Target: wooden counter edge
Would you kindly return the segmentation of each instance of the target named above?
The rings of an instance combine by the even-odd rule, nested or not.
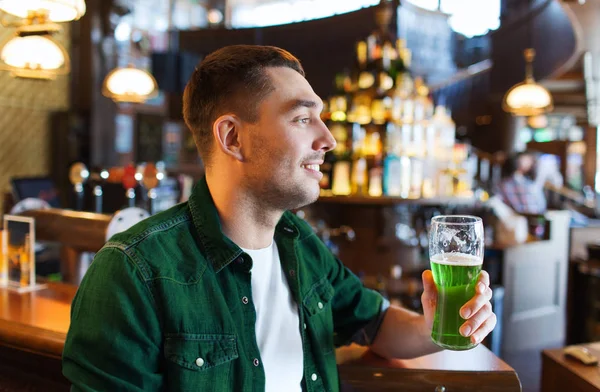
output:
[[[61,358],[66,338],[66,334],[47,330],[23,324],[8,321],[0,319],[0,345],[57,359]]]
[[[352,386],[353,390],[362,392],[373,391],[388,392],[406,389],[415,390],[415,386],[419,386],[419,391],[429,391],[442,386],[447,390],[484,390],[488,392],[522,392],[521,382],[515,371],[506,370],[498,371],[475,371],[453,370],[417,369],[409,368],[370,367],[363,364],[346,365],[338,365],[339,376],[344,385]]]

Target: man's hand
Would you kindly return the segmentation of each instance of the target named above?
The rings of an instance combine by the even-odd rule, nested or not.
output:
[[[492,291],[489,286],[490,282],[488,272],[482,271],[477,282],[475,296],[460,309],[460,316],[467,321],[460,327],[460,332],[463,336],[471,338],[471,342],[475,344],[480,343],[494,328],[496,324],[496,316],[492,311],[490,300],[492,297]],[[434,316],[437,304],[437,291],[431,270],[428,270],[423,273],[422,278],[424,287],[424,291],[421,298],[423,307],[426,326],[431,330],[433,326]]]

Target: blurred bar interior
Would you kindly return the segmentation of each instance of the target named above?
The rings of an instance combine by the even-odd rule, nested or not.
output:
[[[289,50],[301,60],[310,83],[326,105],[322,116],[338,143],[326,157],[319,201],[297,211],[336,255],[370,287],[407,308],[420,312],[421,274],[429,266],[428,233],[431,217],[441,214],[481,215],[485,223],[486,247],[484,266],[491,276],[498,326],[467,368],[452,368],[453,356],[384,364],[357,351],[339,352],[342,379],[359,390],[393,390],[420,378],[401,371],[405,368],[421,369],[429,391],[443,381],[449,389],[455,379],[444,372],[456,371],[463,389],[498,391],[541,390],[549,371],[542,372],[542,351],[600,341],[600,251],[600,176],[598,135],[600,80],[600,0],[154,0],[90,0],[48,1],[50,12],[28,8],[25,1],[0,0],[0,215],[33,218],[34,228],[18,248],[10,240],[3,243],[7,254],[5,275],[18,281],[17,289],[0,289],[0,356],[13,364],[0,363],[0,382],[16,391],[39,383],[47,390],[65,390],[59,361],[69,320],[70,301],[94,255],[111,235],[187,199],[193,185],[204,173],[192,136],[182,120],[182,92],[194,67],[207,53],[229,44],[275,45]],[[525,151],[535,164],[525,175],[533,201],[514,187],[520,182],[514,171]],[[387,368],[386,386],[370,368]],[[10,231],[10,219],[3,220],[4,233]],[[24,273],[34,269],[35,279]],[[31,376],[31,363],[39,365]]]

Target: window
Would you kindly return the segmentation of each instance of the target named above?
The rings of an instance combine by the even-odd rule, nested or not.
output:
[[[449,23],[453,30],[468,37],[471,37],[485,34],[490,30],[496,30],[500,25],[500,0],[439,0],[406,0],[420,7],[430,10],[436,10],[440,6],[441,11],[451,15]]]
[[[367,7],[379,4],[379,0],[276,0],[257,5],[251,4],[238,0],[232,2],[232,25],[234,28],[257,27],[284,24],[309,20],[328,17],[334,15],[354,11],[364,7]]]

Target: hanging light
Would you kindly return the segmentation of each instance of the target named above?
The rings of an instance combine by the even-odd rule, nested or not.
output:
[[[504,110],[517,116],[534,116],[549,112],[553,109],[553,100],[551,95],[547,89],[534,81],[532,69],[532,65],[535,55],[535,49],[529,48],[524,51],[524,55],[526,62],[526,77],[524,81],[514,86],[508,91],[504,97],[502,106]]]
[[[132,65],[125,67],[117,68],[110,72],[104,80],[103,89],[103,95],[114,100],[116,102],[142,103],[151,98],[157,96],[158,92],[158,88],[156,80],[151,74],[144,70],[136,68]]]
[[[34,16],[39,17],[44,17],[51,21],[56,23],[67,22],[80,19],[86,12],[85,0],[0,0],[0,10],[23,19]]]
[[[48,35],[32,35],[28,36],[18,36],[9,40],[0,51],[0,68],[11,72],[11,75],[15,77],[51,80],[55,79],[57,75],[69,73],[70,67],[69,58],[65,49]]]

